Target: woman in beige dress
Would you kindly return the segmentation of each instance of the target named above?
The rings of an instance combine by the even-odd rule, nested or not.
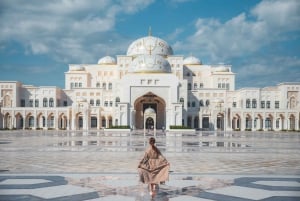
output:
[[[150,145],[146,150],[144,156],[140,162],[138,168],[140,179],[141,182],[144,183],[149,184],[150,195],[154,195],[156,187],[157,184],[163,183],[168,180],[169,174],[169,168],[170,166],[168,162],[165,157],[161,154],[160,150],[155,146],[155,138],[151,137],[149,140],[149,145]]]

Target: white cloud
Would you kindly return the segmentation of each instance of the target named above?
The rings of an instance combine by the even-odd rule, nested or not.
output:
[[[46,53],[60,61],[69,62],[96,62],[95,58],[97,54],[104,54],[110,47],[109,37],[111,37],[118,16],[124,14],[133,14],[146,7],[153,2],[153,0],[141,1],[132,0],[126,1],[100,0],[91,0],[87,1],[77,0],[67,0],[47,1],[33,0],[29,1],[11,0],[3,0],[0,4],[0,42],[1,46],[10,41],[16,41],[24,46],[27,54],[44,54]],[[104,49],[96,49],[98,43],[103,43]],[[94,36],[99,34],[99,38]]]
[[[284,35],[292,31],[300,31],[300,1],[296,0],[288,0],[284,1],[276,0],[264,0],[256,6],[249,13],[242,13],[223,23],[216,19],[204,19],[200,18],[196,21],[195,26],[196,30],[194,34],[187,39],[186,41],[175,44],[174,48],[183,48],[188,51],[192,51],[202,56],[207,57],[213,62],[224,61],[243,55],[252,53],[269,44],[284,40]]]

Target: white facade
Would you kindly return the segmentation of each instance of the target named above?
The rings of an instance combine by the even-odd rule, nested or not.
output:
[[[150,35],[136,40],[129,47],[126,55],[108,56],[99,59],[98,64],[69,64],[69,70],[65,74],[65,90],[54,86],[43,86],[37,87],[20,83],[16,81],[0,81],[1,102],[0,129],[59,129],[76,130],[81,129],[85,130],[106,128],[114,126],[127,126],[133,129],[153,128],[158,129],[170,129],[170,126],[186,126],[197,129],[212,130],[299,130],[300,118],[300,83],[281,83],[274,87],[258,88],[247,88],[235,90],[235,75],[232,71],[230,65],[205,65],[197,58],[190,56],[185,58],[180,55],[174,55],[171,47],[162,39]]]

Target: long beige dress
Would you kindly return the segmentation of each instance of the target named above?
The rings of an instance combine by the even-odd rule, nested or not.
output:
[[[140,178],[141,183],[152,184],[159,184],[159,183],[167,181],[169,178],[169,166],[168,162],[164,156],[160,153],[156,153],[155,150],[154,151],[150,145],[145,152],[144,156],[140,162],[138,170]]]

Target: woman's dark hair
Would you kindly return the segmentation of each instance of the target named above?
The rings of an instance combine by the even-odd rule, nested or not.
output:
[[[156,146],[155,145],[156,140],[154,139],[156,138],[152,137],[149,139],[149,144],[151,145],[153,150],[158,154],[160,154],[160,152]]]
[[[155,143],[156,142],[154,137],[151,137],[149,140],[149,144],[154,145]]]

